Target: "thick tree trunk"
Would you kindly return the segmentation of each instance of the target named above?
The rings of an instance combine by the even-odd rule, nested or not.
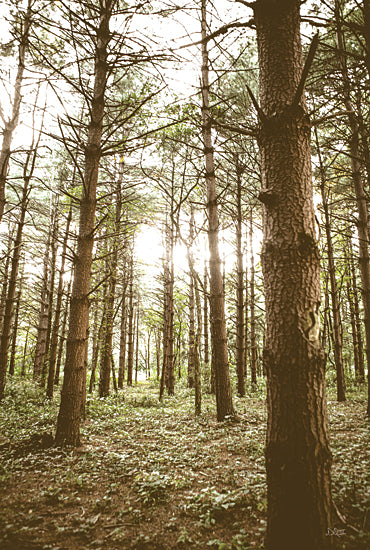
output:
[[[244,272],[243,261],[242,238],[242,180],[241,176],[243,171],[237,155],[235,161],[236,172],[237,194],[236,193],[237,207],[236,232],[237,275],[236,304],[237,313],[236,318],[236,360],[237,388],[238,394],[241,398],[245,396],[245,342],[244,338],[245,334],[244,329]]]
[[[90,109],[90,119],[85,156],[85,164],[82,195],[80,203],[80,214],[77,250],[75,260],[75,270],[70,307],[69,327],[63,385],[55,439],[58,445],[67,445],[78,446],[80,442],[80,425],[84,385],[85,367],[89,319],[89,298],[95,223],[96,195],[101,149],[101,142],[105,102],[105,93],[108,74],[107,55],[108,44],[110,40],[109,23],[113,4],[113,0],[104,0],[100,5],[100,18],[96,40],[94,85],[93,96]]]
[[[300,0],[256,0],[254,7],[259,57],[261,110],[259,140],[262,170],[262,189],[259,198],[264,203],[263,216],[263,232],[264,236],[262,258],[266,305],[266,336],[264,354],[264,363],[267,379],[268,425],[265,455],[268,492],[267,529],[265,545],[267,550],[323,550],[331,545],[331,537],[326,536],[328,528],[332,527],[332,506],[330,488],[330,474],[331,456],[329,448],[326,413],[325,382],[325,355],[321,349],[319,337],[320,273],[318,246],[316,242],[310,155],[310,126],[301,92],[295,99],[302,73],[302,52],[300,34]]]
[[[217,418],[220,422],[227,416],[234,415],[229,370],[227,345],[224,294],[224,289],[219,248],[219,226],[215,174],[214,151],[212,139],[209,95],[210,91],[209,80],[209,64],[206,38],[207,34],[207,25],[206,18],[207,0],[202,0],[201,7],[202,59],[202,127],[205,161],[207,197],[208,229],[208,236],[210,259],[210,300],[211,334],[213,351],[212,360],[215,371]]]

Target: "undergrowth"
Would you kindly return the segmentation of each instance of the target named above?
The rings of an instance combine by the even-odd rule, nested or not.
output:
[[[250,390],[245,398],[235,398],[238,420],[216,423],[213,396],[203,395],[203,413],[194,418],[192,390],[182,387],[177,388],[176,396],[159,401],[157,384],[153,382],[125,389],[104,399],[88,395],[85,422],[82,427],[83,446],[78,449],[59,449],[52,446],[51,435],[54,431],[58,409],[58,396],[49,402],[44,393],[30,382],[13,380],[8,384],[6,396],[0,407],[0,481],[1,485],[0,548],[17,550],[38,549],[146,549],[150,550],[193,549],[243,550],[263,548],[267,504],[264,462],[264,448],[266,417],[263,389]],[[365,416],[365,387],[349,388],[347,403],[336,403],[334,389],[328,389],[328,405],[333,458],[332,479],[334,501],[344,520],[332,534],[338,548],[349,550],[365,550],[370,544],[366,529],[369,518],[367,437],[369,428]]]

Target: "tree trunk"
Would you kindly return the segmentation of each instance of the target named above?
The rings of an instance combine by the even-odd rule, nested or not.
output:
[[[127,317],[126,294],[127,283],[124,281],[124,286],[122,299],[121,312],[120,335],[120,347],[119,360],[118,383],[118,388],[123,390],[123,384],[125,376],[126,352],[126,339]]]
[[[254,261],[253,238],[253,229],[252,208],[250,212],[249,228],[250,248],[250,361],[251,383],[252,389],[256,387],[257,383],[257,356],[256,333],[255,310],[255,274]]]
[[[20,216],[17,226],[16,234],[14,242],[13,255],[11,261],[11,266],[5,306],[2,330],[0,342],[0,402],[3,398],[6,381],[6,375],[8,364],[8,350],[9,346],[12,320],[14,305],[14,301],[16,289],[21,251],[23,232],[29,197],[29,191],[30,177],[25,177],[22,195]]]
[[[90,109],[90,120],[88,128],[87,144],[85,152],[85,161],[82,196],[80,203],[80,215],[77,248],[75,259],[75,270],[70,307],[69,327],[63,385],[55,439],[58,445],[65,445],[78,446],[80,442],[80,423],[84,385],[86,350],[88,336],[89,314],[89,297],[95,224],[96,194],[101,152],[101,143],[105,102],[105,92],[108,75],[107,54],[108,44],[110,40],[109,23],[114,0],[104,0],[100,5],[100,20],[97,29],[95,57],[94,89]]]
[[[55,368],[57,356],[59,327],[62,306],[64,282],[63,279],[65,272],[65,265],[69,235],[69,231],[72,217],[72,208],[70,208],[67,220],[63,244],[59,277],[57,296],[51,340],[49,356],[49,365],[47,385],[47,396],[50,400],[53,395],[54,382],[55,376]]]
[[[50,349],[50,343],[52,331],[53,305],[56,268],[56,259],[58,244],[58,223],[57,219],[58,213],[57,214],[58,205],[56,204],[54,208],[52,219],[53,220],[52,225],[51,252],[50,279],[48,282],[48,290],[47,294],[48,300],[47,312],[48,310],[47,322],[47,326],[45,338],[45,349],[44,356],[42,360],[40,382],[40,386],[44,389],[46,381],[49,363]]]
[[[237,315],[236,324],[236,360],[237,388],[238,394],[241,398],[245,396],[245,342],[244,338],[245,334],[244,329],[244,271],[243,262],[242,239],[242,180],[241,176],[243,171],[239,161],[238,155],[236,155],[235,164],[236,170],[237,192],[236,200],[237,200],[236,238],[237,270],[237,279],[236,302]]]
[[[194,388],[194,373],[195,351],[195,314],[194,291],[194,279],[190,270],[189,276],[190,280],[189,281],[189,327],[188,352],[188,357],[187,382],[188,388]]]
[[[19,40],[18,53],[18,63],[16,76],[15,80],[13,97],[11,101],[11,117],[5,121],[3,117],[4,127],[2,131],[3,139],[0,154],[0,222],[4,214],[5,202],[5,189],[11,153],[11,146],[14,132],[18,124],[20,111],[20,107],[22,102],[22,86],[24,74],[26,53],[28,48],[29,35],[32,21],[33,7],[32,8],[33,0],[28,0],[27,9],[24,16],[24,20],[21,23],[21,35]]]
[[[48,324],[49,310],[48,312],[49,302],[49,297],[48,293],[49,289],[49,258],[51,242],[51,232],[49,232],[44,255],[43,270],[43,274],[41,282],[40,305],[37,329],[37,335],[34,360],[33,375],[34,380],[41,380],[42,366],[44,361],[46,349],[46,340]]]
[[[365,336],[366,347],[365,351],[368,370],[368,390],[369,388],[367,414],[370,417],[370,317],[370,266],[369,243],[369,217],[367,205],[367,200],[361,176],[361,166],[359,146],[359,128],[356,113],[351,98],[351,90],[350,81],[346,59],[346,46],[341,24],[341,4],[339,0],[335,0],[335,16],[337,37],[337,41],[343,84],[344,103],[348,114],[348,121],[351,134],[349,142],[349,149],[351,160],[352,181],[356,197],[358,216],[357,228],[359,240],[359,259],[362,288],[361,287],[364,312]]]
[[[259,197],[263,204],[263,242],[262,261],[266,306],[266,334],[264,354],[264,363],[267,379],[268,426],[265,452],[268,494],[267,529],[265,545],[267,550],[323,550],[331,544],[326,530],[332,527],[332,508],[330,488],[330,474],[331,456],[328,439],[325,390],[325,356],[320,346],[319,331],[320,277],[319,253],[316,240],[311,169],[310,126],[303,97],[303,85],[299,86],[302,73],[302,52],[300,34],[300,0],[256,0],[254,7],[259,59],[261,104],[259,141],[262,171],[262,189]]]
[[[21,290],[19,290],[17,296],[16,300],[16,304],[14,316],[13,329],[12,337],[11,350],[9,368],[9,375],[13,376],[15,371],[15,362],[16,350],[17,336],[18,328],[19,314],[20,306]]]
[[[134,353],[134,331],[133,327],[134,317],[133,294],[133,256],[131,256],[130,265],[129,295],[128,318],[128,344],[127,367],[127,385],[132,387],[133,379]]]
[[[351,284],[353,293],[353,299],[355,322],[357,339],[358,349],[359,373],[359,377],[360,381],[365,381],[364,357],[363,348],[362,325],[360,315],[360,310],[355,266],[353,254],[352,240],[350,236],[348,240],[349,262]]]
[[[204,262],[204,271],[203,288],[204,292],[203,299],[203,335],[204,351],[203,355],[204,367],[204,375],[206,383],[207,391],[210,391],[210,377],[211,379],[209,368],[210,368],[209,351],[209,336],[208,303],[209,298],[208,293],[208,276],[206,260]]]
[[[212,363],[214,364],[215,374],[217,420],[222,421],[227,416],[234,415],[229,370],[227,344],[223,281],[221,267],[221,260],[219,250],[219,226],[215,174],[214,151],[212,140],[210,106],[209,95],[210,91],[209,80],[209,66],[207,44],[206,40],[207,34],[206,9],[208,0],[202,0],[201,8],[202,58],[202,127],[205,161],[207,197],[208,229],[208,236],[210,259],[210,300],[211,334],[213,350]]]
[[[338,294],[334,254],[329,211],[328,197],[325,188],[326,179],[324,166],[322,160],[317,131],[315,126],[315,136],[317,152],[319,161],[320,181],[320,189],[321,193],[326,237],[328,260],[328,267],[330,284],[333,324],[333,336],[334,358],[336,371],[337,387],[337,398],[338,402],[342,402],[346,400],[345,393],[345,383],[343,363],[342,324]]]
[[[54,383],[57,387],[59,385],[60,371],[64,345],[66,338],[66,331],[69,308],[68,306],[70,302],[71,281],[70,280],[66,294],[64,314],[63,315],[61,331],[59,336],[59,340],[57,357],[55,373],[55,378]]]

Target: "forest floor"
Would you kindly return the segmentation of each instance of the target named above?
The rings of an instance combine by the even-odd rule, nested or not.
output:
[[[84,550],[110,550],[119,549],[158,550],[185,549],[242,550],[262,548],[266,521],[266,488],[263,451],[265,434],[265,404],[262,392],[253,393],[242,399],[235,399],[239,420],[216,423],[213,399],[207,395],[203,401],[203,415],[194,419],[192,393],[180,388],[176,396],[159,403],[155,384],[142,384],[105,399],[89,398],[87,420],[82,429],[83,447],[65,450],[54,448],[45,433],[52,433],[56,424],[57,399],[50,403],[29,383],[15,381],[8,385],[6,398],[0,408],[0,550]],[[370,523],[369,502],[368,422],[365,417],[365,388],[349,394],[347,403],[335,403],[335,394],[328,393],[333,464],[332,473],[334,500],[346,523],[337,523],[328,534],[340,549],[363,550],[370,548],[368,529]]]

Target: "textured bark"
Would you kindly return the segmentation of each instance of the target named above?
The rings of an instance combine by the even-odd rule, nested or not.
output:
[[[239,162],[238,156],[236,155],[235,163],[236,171],[237,192],[236,194],[237,208],[236,231],[237,276],[236,301],[237,314],[236,318],[236,359],[237,389],[239,397],[245,397],[245,357],[244,306],[244,272],[243,261],[242,238],[242,177],[242,169]]]
[[[212,139],[209,95],[210,91],[209,80],[209,64],[206,38],[207,34],[206,10],[207,6],[206,0],[202,0],[201,7],[202,59],[202,128],[205,162],[205,174],[207,193],[208,236],[210,259],[210,305],[212,352],[212,362],[214,366],[217,414],[218,421],[222,421],[227,416],[234,415],[229,372],[224,297],[224,289],[219,248],[219,226],[215,174],[214,151]]]
[[[266,333],[264,355],[264,365],[267,376],[268,427],[265,452],[268,494],[267,529],[265,544],[267,550],[322,550],[330,546],[332,537],[326,536],[328,528],[332,528],[332,508],[330,488],[330,473],[331,457],[328,440],[324,375],[325,355],[320,347],[319,332],[320,275],[319,256],[315,233],[310,150],[310,125],[302,96],[294,103],[302,72],[302,52],[300,34],[300,0],[257,0],[254,5],[260,72],[260,95],[261,105],[259,141],[262,172],[263,232],[264,236],[262,258],[266,306]]]
[[[80,214],[77,247],[75,258],[75,269],[70,306],[69,324],[63,385],[55,439],[58,445],[65,445],[78,446],[80,442],[80,423],[86,371],[85,366],[88,334],[89,314],[89,298],[95,223],[96,195],[100,159],[106,85],[108,76],[107,51],[110,38],[109,23],[114,0],[105,0],[99,4],[100,18],[96,33],[95,67],[93,95],[90,108],[90,118],[88,130],[83,181],[83,189],[80,204]]]
[[[63,296],[64,283],[63,279],[65,272],[65,266],[70,225],[72,217],[72,209],[69,209],[63,243],[60,268],[59,273],[59,277],[53,325],[51,337],[48,371],[47,390],[47,396],[50,400],[53,395],[54,382],[55,376],[55,370],[58,346],[58,338]]]
[[[250,248],[250,364],[251,380],[252,390],[257,384],[257,355],[256,332],[255,309],[255,271],[254,262],[253,239],[253,228],[252,209],[250,212],[249,228]]]
[[[4,123],[4,127],[2,131],[3,139],[0,154],[0,222],[3,216],[5,205],[5,190],[11,152],[11,146],[14,132],[18,124],[21,104],[22,102],[22,86],[24,77],[25,63],[28,46],[29,35],[32,22],[32,8],[33,0],[29,0],[27,6],[23,21],[20,23],[21,27],[21,34],[19,38],[17,71],[15,80],[13,96],[11,102],[11,116],[6,121],[0,105],[1,113],[1,117]]]

